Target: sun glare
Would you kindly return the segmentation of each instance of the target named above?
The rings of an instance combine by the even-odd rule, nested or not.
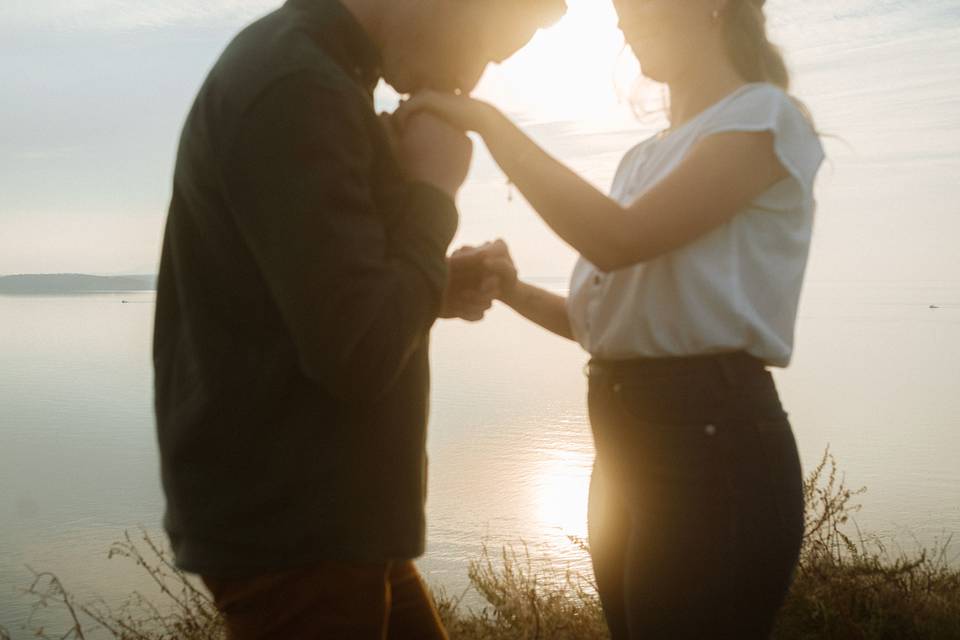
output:
[[[477,90],[477,95],[526,120],[539,121],[588,121],[609,118],[610,113],[624,110],[617,97],[617,87],[628,83],[636,76],[637,68],[631,55],[623,50],[623,38],[617,27],[617,18],[612,2],[601,0],[568,0],[569,10],[565,17],[555,25],[538,33],[529,45],[501,65],[491,66]]]
[[[544,528],[561,536],[570,536],[585,537],[587,525],[587,505],[589,489],[589,480],[592,456],[583,453],[557,450],[551,451],[549,457],[538,470],[535,483],[537,516],[539,521]]]

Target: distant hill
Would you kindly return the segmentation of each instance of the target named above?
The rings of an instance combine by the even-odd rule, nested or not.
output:
[[[156,289],[156,275],[96,276],[78,274],[30,274],[21,275],[0,276],[0,295],[72,294],[114,292],[152,291]]]

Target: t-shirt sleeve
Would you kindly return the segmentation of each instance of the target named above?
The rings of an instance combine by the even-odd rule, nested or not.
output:
[[[713,134],[733,132],[754,132],[769,131],[773,136],[775,153],[783,166],[800,185],[806,195],[812,197],[814,181],[818,170],[824,158],[823,148],[812,123],[794,100],[787,93],[772,85],[762,85],[745,92],[723,107],[705,126],[700,135],[701,139]]]

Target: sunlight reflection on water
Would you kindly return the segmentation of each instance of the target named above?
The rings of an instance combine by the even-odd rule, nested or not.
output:
[[[856,523],[864,530],[891,536],[908,550],[960,530],[960,467],[956,464],[960,421],[960,289],[956,245],[958,222],[960,24],[954,0],[914,3],[847,0],[831,3],[779,1],[769,3],[775,35],[790,55],[799,95],[809,103],[822,130],[841,137],[827,141],[830,158],[821,176],[814,249],[798,327],[797,354],[791,369],[774,373],[808,468],[830,444],[851,486],[869,487]],[[105,231],[113,233],[110,252],[158,244],[158,235],[126,210],[162,212],[174,141],[195,86],[229,34],[270,2],[142,3],[137,13],[125,2],[45,1],[17,4],[4,36],[40,40],[0,73],[21,99],[0,104],[20,149],[6,159],[0,257],[14,270],[47,245],[78,253],[44,257],[59,264],[103,250]],[[142,523],[158,538],[162,507],[151,411],[151,296],[125,306],[113,295],[66,298],[0,298],[0,622],[14,630],[30,609],[16,591],[30,581],[24,564],[55,571],[82,596],[98,594],[115,603],[137,588],[151,592],[146,578],[121,560],[105,561],[106,550],[127,530]],[[428,553],[420,564],[431,581],[458,594],[466,584],[466,565],[487,544],[492,552],[526,541],[531,554],[589,572],[588,558],[567,537],[584,535],[592,448],[580,351],[497,308],[482,326],[441,322],[434,334]],[[532,135],[605,190],[622,153],[649,133],[617,110],[611,71],[585,66],[580,47],[564,47],[544,35],[543,44],[491,74],[482,91],[525,120]],[[543,227],[519,197],[508,203],[505,181],[482,150],[463,194],[459,241],[481,242],[500,235],[510,240],[523,274],[552,274],[540,284],[562,288],[574,255]],[[617,48],[607,9],[596,10],[595,19],[563,27],[585,39],[610,37],[595,52],[615,58]],[[98,201],[46,185],[89,184]],[[133,192],[157,193],[156,201],[126,200],[115,185],[123,183]],[[47,32],[46,18],[84,37]],[[570,0],[581,16],[596,0]],[[53,162],[65,145],[75,163]],[[144,165],[136,175],[121,172],[117,165]],[[130,69],[151,68],[134,86]],[[42,215],[41,207],[78,215]],[[157,124],[143,127],[142,111]]]

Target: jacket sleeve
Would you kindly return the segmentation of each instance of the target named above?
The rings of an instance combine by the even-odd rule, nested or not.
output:
[[[368,108],[359,97],[349,94],[352,88],[330,87],[303,73],[285,77],[266,90],[242,117],[223,163],[223,179],[228,205],[270,291],[297,348],[303,373],[327,392],[348,402],[382,396],[403,370],[412,354],[421,346],[440,311],[447,276],[445,256],[458,222],[455,204],[446,194],[424,183],[409,183],[402,203],[403,219],[388,231],[372,196],[371,173],[374,152],[362,109]]]

